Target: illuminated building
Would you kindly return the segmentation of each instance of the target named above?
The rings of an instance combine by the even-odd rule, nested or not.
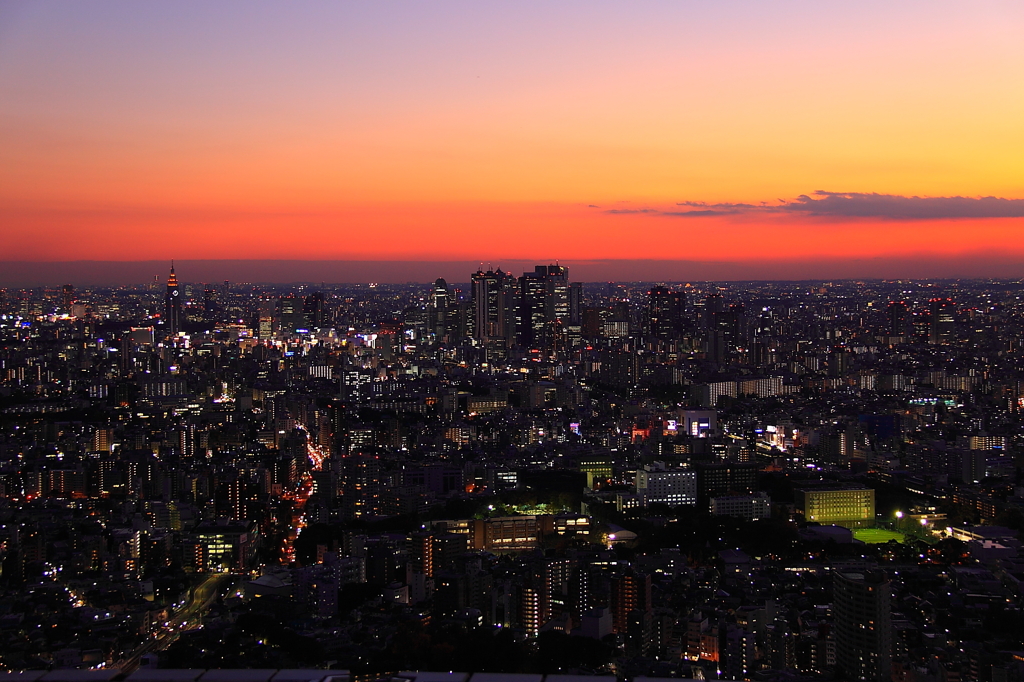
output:
[[[305,298],[303,305],[303,314],[306,328],[311,329],[318,329],[324,327],[325,321],[324,296],[321,292],[314,292]]]
[[[411,534],[409,544],[409,558],[408,567],[410,571],[420,573],[429,578],[433,577],[435,572],[434,549],[435,536],[431,533],[425,532]]]
[[[182,313],[181,290],[172,264],[166,288],[164,321],[165,331],[166,335],[173,337],[178,335],[182,330]]]
[[[278,314],[280,322],[280,328],[283,333],[291,334],[297,330],[306,328],[306,316],[304,310],[304,300],[293,295],[288,295],[279,299],[278,304]]]
[[[936,298],[930,300],[929,335],[929,343],[934,344],[948,344],[955,340],[956,332],[955,303],[949,299]]]
[[[881,682],[890,680],[892,659],[890,600],[890,583],[881,572],[850,573],[836,572],[833,578],[833,614],[835,619],[836,641],[836,663],[838,670],[846,679],[868,682]]]
[[[613,579],[611,595],[611,607],[614,631],[618,633],[625,633],[629,625],[631,612],[636,611],[648,613],[652,610],[651,581],[650,575],[630,572]]]
[[[430,326],[434,333],[438,336],[443,336],[446,330],[448,313],[450,304],[451,295],[447,283],[442,277],[435,281],[430,297],[430,309],[431,313]]]
[[[611,480],[614,475],[612,463],[609,457],[590,457],[580,459],[578,463],[579,470],[587,475],[587,487],[593,489],[595,482]]]
[[[536,636],[540,628],[543,624],[541,598],[540,590],[529,586],[525,586],[520,589],[519,610],[519,618],[521,626],[528,636]]]
[[[194,532],[195,541],[202,550],[200,565],[196,569],[201,571],[232,570],[246,570],[253,565],[260,543],[260,535],[255,522],[235,522],[223,518],[204,521],[199,524]]]
[[[523,346],[531,346],[550,345],[554,340],[556,328],[560,325],[567,325],[570,321],[570,299],[567,267],[554,265],[536,266],[534,272],[526,272],[520,279],[520,302],[517,316],[519,344]]]
[[[717,414],[716,410],[680,410],[679,415],[679,426],[681,426],[683,432],[690,436],[700,438],[716,437],[720,435],[717,422]]]
[[[670,506],[693,505],[697,504],[697,473],[691,469],[667,469],[663,463],[656,462],[636,471],[635,478],[635,484],[636,492],[642,506],[648,506],[655,503],[666,504]]]
[[[62,308],[64,312],[70,313],[72,305],[75,301],[75,290],[73,285],[69,284],[65,284],[62,288]]]
[[[498,269],[497,271],[477,271],[471,275],[471,306],[469,312],[471,316],[470,326],[472,337],[482,341],[494,339],[510,340],[514,337],[515,323],[515,309],[518,291],[516,280],[513,276]]]
[[[864,487],[846,486],[798,489],[794,491],[797,508],[803,511],[806,520],[826,525],[859,526],[874,524],[875,518],[875,490]]]

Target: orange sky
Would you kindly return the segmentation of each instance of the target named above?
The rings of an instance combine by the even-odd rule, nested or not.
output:
[[[560,3],[553,5],[442,3],[428,7],[383,3],[365,7],[307,4],[109,3],[85,6],[79,3],[6,3],[0,12],[0,260],[261,258],[410,260],[615,259],[752,260],[976,253],[1024,254],[1024,209],[970,218],[931,214],[920,220],[739,209],[708,217],[669,217],[680,201],[777,205],[816,190],[916,197],[1024,197],[1024,5],[1012,2],[967,6],[951,2],[863,3],[854,8],[805,3]]]

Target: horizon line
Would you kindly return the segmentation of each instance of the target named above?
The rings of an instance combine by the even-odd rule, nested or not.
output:
[[[178,281],[207,283],[221,281],[273,284],[327,283],[335,284],[379,284],[430,283],[441,277],[454,283],[469,282],[469,275],[487,262],[508,272],[531,270],[537,265],[557,262],[569,268],[571,280],[583,282],[804,282],[870,280],[1024,280],[1024,258],[976,254],[940,256],[922,254],[898,257],[781,259],[768,257],[752,261],[712,261],[665,259],[576,259],[488,258],[436,260],[410,259],[405,260],[221,259],[174,259]],[[70,283],[85,286],[144,284],[166,279],[171,258],[155,258],[142,260],[0,261],[0,287],[36,287]]]

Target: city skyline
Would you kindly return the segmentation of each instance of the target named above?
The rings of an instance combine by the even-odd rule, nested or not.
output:
[[[1024,10],[1009,2],[967,8],[951,3],[863,3],[852,13],[798,1],[768,8],[751,3],[677,4],[560,3],[554,6],[448,4],[430,7],[237,4],[108,4],[6,3],[1,10],[0,95],[5,103],[0,134],[6,157],[0,171],[0,238],[5,266],[13,263],[213,259],[414,262],[603,261],[624,273],[631,261],[700,263],[708,279],[814,278],[823,267],[852,277],[969,276],[1020,275],[1024,205],[1021,78],[1024,50],[1018,38]],[[746,267],[763,274],[729,276]]]
[[[0,682],[1024,682],[1024,125],[1024,2],[917,0],[850,4],[740,0],[346,2],[243,0],[8,0],[0,3]]]

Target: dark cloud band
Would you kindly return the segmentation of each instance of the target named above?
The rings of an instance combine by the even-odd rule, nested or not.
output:
[[[819,217],[854,218],[873,218],[897,220],[925,220],[971,218],[1004,218],[1024,217],[1024,199],[1011,199],[996,197],[928,197],[893,195],[875,193],[835,192],[818,190],[809,195],[801,195],[792,200],[784,200],[777,204],[713,203],[687,201],[676,203],[679,209],[663,210],[650,208],[606,211],[613,214],[640,213],[670,217],[694,218],[751,213],[788,213]]]

